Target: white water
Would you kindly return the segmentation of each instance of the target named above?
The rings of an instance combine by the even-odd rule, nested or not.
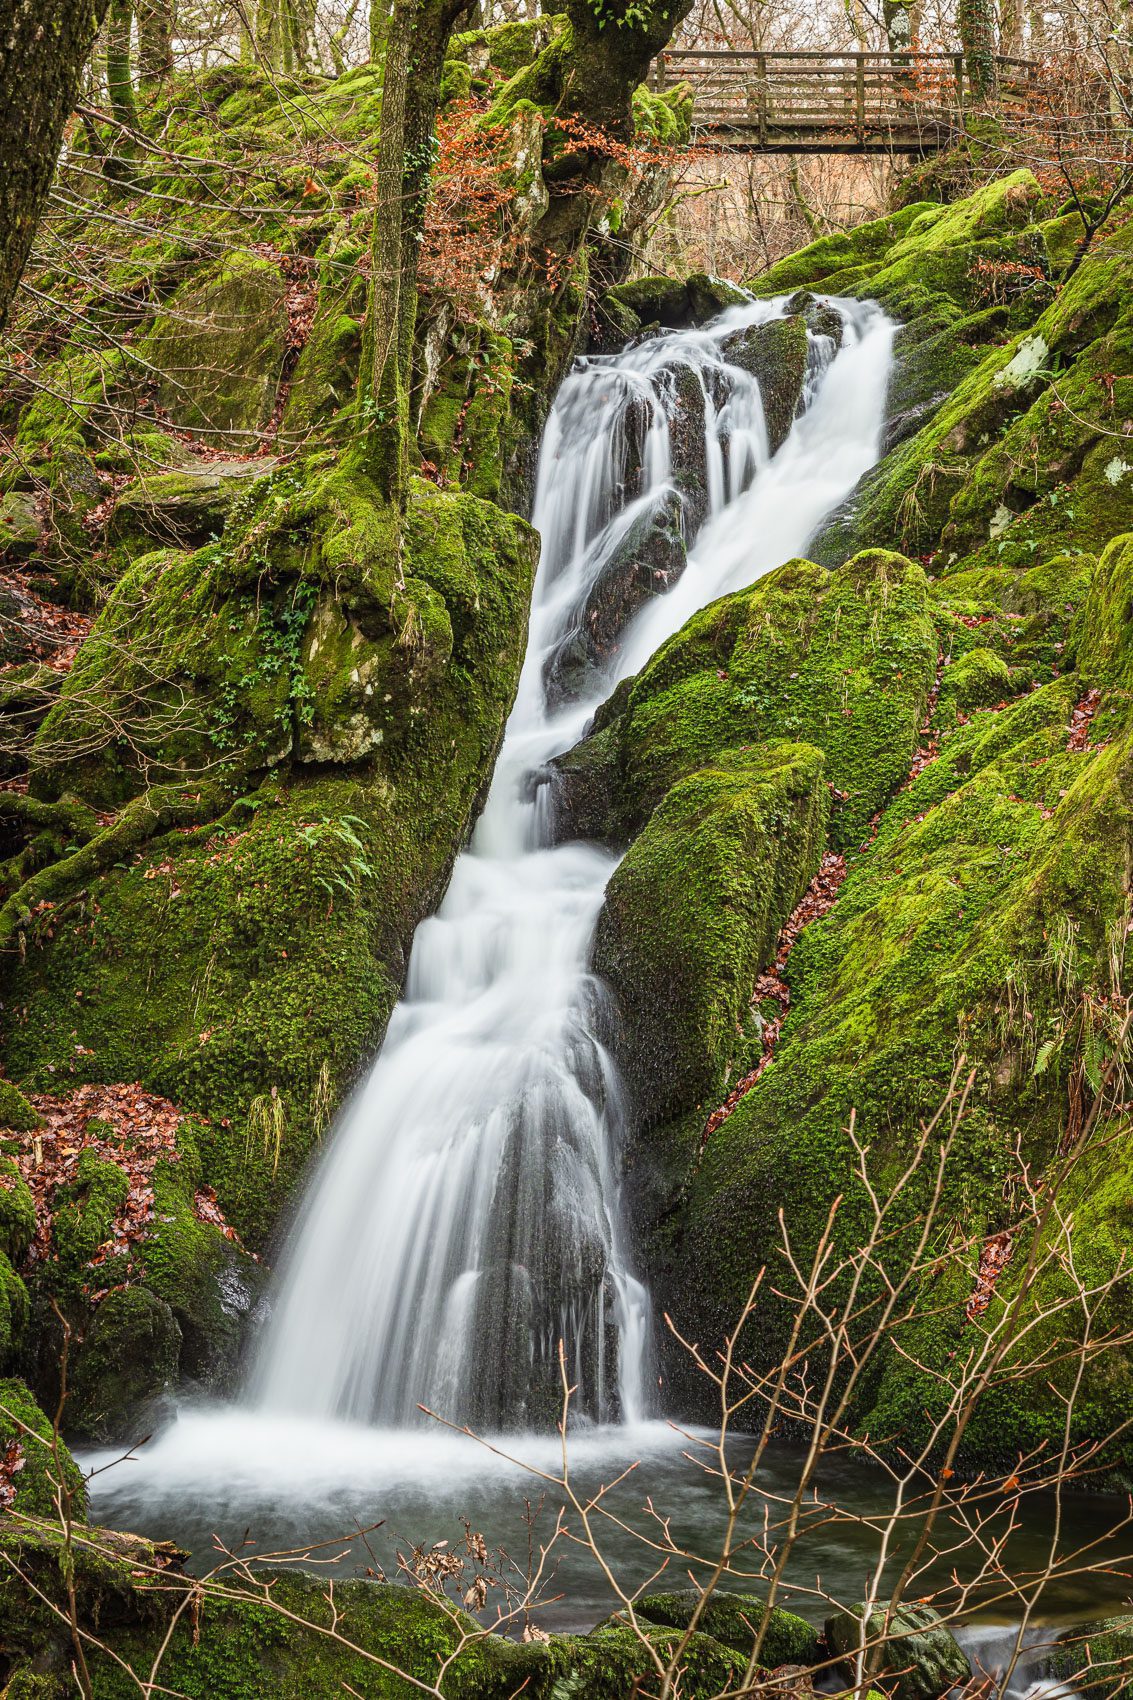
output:
[[[558,1408],[557,1341],[565,1341],[577,1412],[598,1421],[636,1422],[648,1413],[649,1298],[634,1275],[617,1196],[623,1109],[616,1070],[594,1034],[601,989],[587,971],[591,939],[614,857],[588,844],[551,847],[546,789],[532,779],[552,756],[572,746],[615,679],[635,670],[695,609],[796,554],[877,457],[890,364],[891,326],[875,308],[844,302],[845,342],[831,362],[829,339],[813,338],[811,402],[772,461],[756,381],[720,355],[724,336],[782,313],[780,303],[735,307],[707,330],[669,334],[614,357],[583,361],[565,383],[544,434],[534,518],[543,540],[526,661],[487,807],[437,914],[417,930],[405,992],[369,1078],[348,1109],[312,1184],[288,1253],[253,1381],[262,1410],[392,1425],[413,1421],[421,1404],[445,1417],[489,1428],[549,1422]],[[545,661],[578,618],[588,590],[633,518],[670,492],[670,421],[681,367],[704,386],[709,513],[682,579],[638,613],[596,698],[550,713],[542,686]]]
[[[250,1393],[243,1406],[184,1406],[162,1434],[123,1464],[118,1450],[88,1456],[93,1517],[115,1526],[185,1541],[207,1566],[213,1534],[252,1553],[328,1541],[342,1572],[370,1572],[375,1551],[393,1573],[400,1545],[453,1539],[464,1516],[515,1555],[525,1550],[524,1495],[538,1502],[562,1457],[555,1435],[529,1431],[498,1448],[415,1422],[417,1401],[482,1429],[546,1416],[556,1338],[566,1339],[585,1412],[621,1425],[589,1428],[570,1443],[572,1482],[585,1497],[641,1461],[643,1473],[619,1478],[602,1546],[624,1585],[636,1586],[656,1565],[655,1503],[684,1551],[714,1553],[725,1529],[719,1484],[704,1464],[715,1435],[686,1435],[648,1417],[648,1299],[634,1275],[618,1207],[619,1090],[614,1069],[593,1035],[598,988],[585,973],[593,927],[614,858],[584,845],[550,848],[547,789],[531,783],[550,757],[573,744],[593,710],[593,698],[552,716],[544,708],[543,665],[578,618],[588,589],[635,517],[670,491],[670,418],[682,365],[703,383],[710,511],[682,578],[633,621],[599,691],[635,670],[695,609],[797,554],[877,456],[890,363],[891,327],[873,310],[845,302],[846,343],[831,364],[816,345],[808,408],[772,460],[754,382],[719,359],[724,336],[781,310],[765,304],[733,311],[710,330],[662,337],[615,359],[588,361],[568,379],[546,429],[535,514],[544,539],[527,660],[487,809],[438,914],[417,931],[406,992],[368,1081],[342,1118],[299,1219]],[[847,1516],[798,1549],[790,1570],[800,1594],[783,1602],[813,1614],[816,1570],[833,1597],[854,1600],[876,1555],[875,1516],[892,1505],[888,1478],[857,1469],[833,1489]],[[538,1620],[548,1628],[588,1628],[613,1602],[586,1550],[566,1540]],[[779,1508],[793,1492],[799,1458],[782,1446],[765,1455],[749,1528],[758,1549],[765,1504]],[[959,1631],[974,1669],[999,1679],[1014,1659],[1015,1628],[979,1625]],[[1039,1647],[1028,1647],[1001,1700],[1068,1700],[1067,1690],[1038,1678]],[[1084,1497],[1058,1513],[1069,1551],[1096,1535]],[[1090,1585],[1050,1604],[1084,1616],[1102,1608]],[[1020,1531],[1046,1561],[1050,1509]],[[561,1501],[552,1493],[535,1534],[551,1542]],[[627,480],[636,420],[641,477]],[[734,1468],[748,1465],[742,1436],[733,1437]],[[382,1523],[352,1545],[342,1531]],[[1019,1568],[1036,1569],[1025,1546]]]

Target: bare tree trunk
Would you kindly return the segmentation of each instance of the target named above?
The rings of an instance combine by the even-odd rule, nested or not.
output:
[[[49,190],[67,118],[72,111],[83,70],[106,9],[106,0],[0,0],[0,325],[4,324]]]

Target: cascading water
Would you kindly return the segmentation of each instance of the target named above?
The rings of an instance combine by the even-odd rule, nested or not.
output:
[[[750,1533],[758,1551],[767,1508],[790,1502],[800,1456],[784,1444],[763,1453],[758,1493],[739,1532],[725,1525],[714,1433],[686,1434],[647,1417],[649,1302],[634,1274],[617,1200],[623,1110],[616,1071],[598,1041],[601,990],[586,972],[591,936],[615,857],[585,845],[554,846],[552,787],[540,782],[550,758],[576,741],[597,702],[700,606],[796,554],[877,456],[890,368],[891,328],[876,309],[842,302],[843,337],[812,336],[801,412],[774,456],[743,345],[782,305],[736,308],[707,330],[658,337],[617,357],[583,361],[565,383],[545,432],[535,516],[545,539],[525,668],[486,810],[437,915],[417,931],[406,992],[367,1083],[347,1111],[308,1192],[247,1398],[239,1404],[182,1402],[175,1420],[123,1462],[118,1451],[88,1456],[93,1519],[183,1542],[211,1569],[217,1534],[234,1551],[309,1550],[337,1573],[399,1567],[406,1542],[449,1541],[465,1516],[514,1556],[548,1537],[562,1511],[553,1491],[536,1535],[528,1470],[537,1471],[540,1500],[562,1463],[560,1441],[537,1425],[558,1406],[556,1342],[565,1339],[582,1411],[605,1422],[572,1437],[574,1491],[603,1496],[603,1552],[626,1587],[654,1572],[659,1511],[682,1551],[709,1553]],[[816,1558],[830,1598],[857,1599],[893,1506],[889,1477],[854,1469],[823,1489],[846,1515],[792,1555],[783,1602],[814,1615]],[[583,1543],[557,1546],[553,1598],[538,1610],[542,1627],[590,1628],[615,1602]],[[1029,1646],[1010,1677],[1015,1629],[976,1627],[960,1631],[977,1673],[988,1671],[1003,1700],[1071,1700],[1041,1678],[1041,1648]],[[1013,1560],[1025,1577],[1042,1573],[1055,1526],[1067,1551],[1084,1550],[1098,1535],[1086,1494],[1044,1510],[1025,1495]],[[417,1402],[477,1429],[528,1423],[502,1445],[413,1424]],[[1062,1610],[1099,1616],[1098,1577],[1069,1582]],[[741,1474],[751,1462],[743,1435],[733,1434],[728,1455]],[[1112,1610],[1120,1610],[1125,1558],[1113,1568]],[[685,565],[680,524],[695,541]]]
[[[639,1419],[647,1411],[649,1304],[633,1270],[617,1192],[624,1110],[617,1072],[596,1035],[602,989],[587,971],[591,938],[615,857],[590,845],[553,845],[549,788],[538,781],[550,758],[570,747],[616,679],[633,671],[697,608],[795,555],[878,456],[893,332],[877,308],[841,302],[842,341],[813,334],[802,413],[772,458],[759,385],[742,363],[743,334],[783,314],[783,302],[734,307],[708,329],[658,336],[618,356],[582,361],[565,383],[544,434],[534,518],[543,540],[527,656],[487,807],[437,914],[417,930],[406,988],[370,1077],[347,1110],[299,1218],[254,1374],[254,1397],[264,1410],[394,1425],[412,1421],[420,1405],[478,1427],[541,1425],[559,1409],[558,1340],[565,1341],[577,1412],[598,1421]],[[641,577],[641,539],[673,534],[673,519],[694,541],[683,573],[683,551]],[[610,597],[629,623],[612,641],[595,641],[595,596]],[[696,454],[674,456],[674,434],[692,421]]]

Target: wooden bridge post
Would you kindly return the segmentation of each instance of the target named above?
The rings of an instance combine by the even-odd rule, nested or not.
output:
[[[768,120],[769,90],[766,54],[761,52],[757,58],[757,74],[759,82],[758,133],[760,146],[766,146],[768,131]]]
[[[865,140],[865,54],[859,51],[855,56],[856,62],[856,114],[857,138],[860,145],[864,146]]]
[[[952,54],[952,59],[955,83],[955,98],[957,106],[962,109],[964,105],[964,85],[965,63],[963,53]]]

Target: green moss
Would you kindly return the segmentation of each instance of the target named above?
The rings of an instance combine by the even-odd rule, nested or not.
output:
[[[93,844],[84,874],[53,887],[55,927],[29,923],[27,959],[12,968],[15,1000],[29,1015],[8,1036],[10,1065],[46,1084],[62,1056],[80,1079],[138,1079],[211,1120],[198,1137],[204,1171],[236,1223],[261,1242],[339,1093],[376,1042],[397,996],[412,930],[437,899],[494,756],[519,670],[534,549],[528,527],[470,496],[419,488],[409,518],[400,586],[388,560],[388,530],[363,481],[334,469],[313,482],[268,480],[232,546],[191,557],[154,556],[134,569],[97,624],[64,703],[82,705],[81,679],[105,691],[123,676],[114,623],[129,621],[136,664],[149,629],[172,678],[191,688],[197,706],[179,748],[211,764],[229,748],[237,771],[248,758],[288,763],[211,828],[160,836],[171,817],[146,814],[150,835],[104,859]],[[90,764],[86,784],[100,797],[138,781],[113,749]],[[256,1101],[270,1098],[274,1086],[282,1120],[282,1155],[246,1129]],[[155,746],[170,756],[178,747],[157,703]],[[50,751],[65,741],[62,717],[41,734]],[[91,876],[98,875],[97,911],[83,893]]]
[[[58,1278],[63,1282],[78,1282],[95,1253],[110,1239],[114,1219],[128,1197],[129,1181],[125,1170],[117,1163],[102,1157],[94,1149],[85,1149],[79,1156],[74,1180],[57,1190],[53,1232],[59,1267]]]
[[[82,1474],[62,1441],[54,1438],[51,1424],[21,1380],[0,1380],[0,1451],[14,1441],[21,1447],[23,1465],[14,1475],[15,1496],[11,1509],[25,1516],[54,1520],[57,1516],[57,1497],[61,1486],[72,1495],[72,1514],[80,1519],[85,1513],[85,1488]]]
[[[1091,580],[1090,588],[1072,632],[1072,644],[1079,669],[1091,683],[1128,687],[1133,681],[1133,536],[1118,536],[1103,553]]]
[[[699,1617],[699,1626],[704,1632],[745,1658],[749,1658],[758,1633],[762,1627],[759,1661],[762,1668],[773,1669],[782,1665],[808,1666],[819,1662],[819,1639],[814,1627],[800,1617],[780,1607],[773,1607],[764,1627],[766,1600],[755,1594],[717,1590],[711,1594]],[[635,1603],[638,1615],[650,1621],[682,1629],[687,1627],[702,1597],[696,1590],[648,1594]]]
[[[18,1132],[28,1131],[39,1125],[39,1118],[33,1107],[18,1089],[8,1081],[0,1079],[0,1129]]]
[[[613,989],[621,1024],[619,1050],[639,1114],[650,1124],[696,1104],[732,1073],[741,1074],[759,1051],[759,1016],[749,1005],[758,971],[773,958],[777,934],[815,873],[824,841],[828,804],[822,752],[806,745],[769,743],[750,751],[732,751],[673,786],[612,876],[599,921],[594,950],[595,968]]]
[[[252,446],[271,415],[282,370],[287,331],[284,281],[276,264],[257,255],[237,252],[178,292],[154,322],[143,355],[159,372],[158,399],[175,422],[220,445]]]
[[[852,1109],[882,1191],[908,1157],[918,1122],[941,1102],[961,1048],[977,1072],[971,1106],[950,1160],[945,1210],[976,1243],[1001,1223],[996,1208],[1019,1139],[1041,1164],[1058,1135],[1063,1071],[1073,1070],[1082,1003],[1111,997],[1110,942],[1125,915],[1124,850],[1131,814],[1126,775],[1131,750],[1122,695],[1100,709],[1092,750],[1067,751],[1068,722],[1082,685],[1068,678],[1055,681],[996,714],[979,715],[944,738],[938,756],[884,812],[873,846],[854,864],[831,913],[804,931],[790,958],[791,1013],[771,1064],[710,1142],[692,1182],[681,1242],[660,1248],[677,1324],[697,1338],[716,1338],[735,1320],[754,1274],[777,1240],[782,1209],[797,1257],[805,1264],[826,1219],[827,1200],[841,1192],[838,1243],[860,1244],[869,1204],[854,1178],[856,1159],[845,1132]],[[926,1320],[910,1324],[901,1353],[890,1356],[861,1420],[875,1438],[902,1432],[905,1444],[947,1400],[975,1271],[971,1260],[925,1292]],[[1045,1383],[1028,1385],[1023,1399],[1009,1386],[986,1398],[966,1437],[967,1457],[989,1462],[1060,1431],[1061,1405]],[[1076,1245],[1099,1273],[1117,1256],[1119,1192],[1098,1186],[1088,1165],[1076,1187]],[[1111,1366],[1090,1381],[1077,1417],[1080,1433],[1103,1432],[1117,1422]],[[753,1323],[748,1348],[759,1362],[773,1361],[786,1327],[786,1308],[768,1300]],[[695,1266],[700,1290],[693,1298],[675,1271]],[[1034,1072],[1045,1034],[1051,1038],[1050,1067]],[[929,1387],[913,1364],[927,1360],[941,1378]],[[922,1205],[920,1180],[904,1200],[910,1213]]]
[[[0,1252],[0,1365],[10,1368],[23,1341],[30,1311],[28,1291],[23,1280],[13,1267],[8,1255]]]
[[[935,1700],[956,1685],[968,1682],[971,1673],[968,1659],[938,1613],[924,1605],[904,1604],[889,1618],[884,1610],[865,1612],[864,1606],[853,1611],[840,1611],[827,1619],[823,1630],[830,1651],[852,1657],[863,1636],[863,1615],[867,1640],[885,1639],[881,1673],[891,1679],[894,1700]]]
[[[976,709],[994,707],[1011,693],[1011,679],[1008,666],[1001,656],[986,648],[975,648],[969,650],[945,670],[940,696],[941,709],[949,708],[959,713],[969,713]]]
[[[0,1161],[0,1248],[13,1263],[19,1263],[23,1258],[34,1236],[36,1228],[36,1213],[34,1200],[18,1166],[11,1156],[1,1156]]]
[[[825,751],[827,780],[839,793],[831,834],[839,848],[858,842],[871,817],[908,770],[935,670],[936,636],[928,615],[928,586],[919,568],[897,556],[868,551],[831,575],[809,562],[792,562],[764,576],[754,587],[702,609],[666,644],[596,722],[608,784],[601,835],[615,839],[633,834],[672,784],[726,748],[783,738],[807,743]],[[571,816],[573,777],[580,772],[594,822],[595,758],[585,744],[560,761],[566,815]]]
[[[256,1575],[271,1597],[204,1584],[197,1609],[173,1622],[161,1669],[163,1683],[194,1700],[258,1700],[268,1691],[284,1700],[298,1700],[343,1688],[372,1700],[404,1700],[418,1685],[435,1681],[439,1662],[452,1656],[443,1681],[453,1700],[505,1700],[519,1689],[541,1700],[569,1694],[581,1700],[611,1700],[632,1691],[682,1639],[680,1631],[659,1626],[646,1629],[644,1642],[627,1626],[613,1622],[584,1637],[560,1637],[522,1644],[480,1631],[459,1609],[437,1602],[423,1590],[352,1580],[336,1581],[332,1602],[322,1579],[263,1569]],[[161,1589],[145,1583],[158,1558],[151,1544],[132,1537],[80,1530],[73,1543],[72,1573],[80,1622],[99,1625],[102,1633],[90,1648],[95,1700],[118,1700],[138,1687],[131,1671],[148,1671],[179,1601],[181,1579],[167,1571]],[[16,1674],[66,1654],[66,1616],[54,1618],[47,1603],[59,1595],[61,1538],[51,1529],[8,1529],[0,1537],[9,1562],[0,1592],[0,1628]],[[720,1642],[700,1633],[691,1637],[682,1659],[681,1689],[692,1700],[708,1700],[741,1677],[745,1660]],[[111,1655],[100,1649],[102,1637],[110,1639]]]
[[[1115,1617],[1083,1624],[1063,1633],[1055,1647],[1044,1661],[1044,1674],[1072,1685],[1076,1691],[1101,1700],[1127,1700],[1131,1690],[1131,1667],[1133,1663],[1133,1618]]]
[[[141,1428],[145,1405],[173,1385],[178,1374],[181,1334],[169,1306],[144,1287],[115,1287],[98,1305],[76,1358],[65,1419],[69,1435],[93,1443],[136,1443],[150,1428]]]
[[[1043,266],[1032,250],[1041,240],[1041,226],[1010,226],[1009,179],[1000,198],[1006,245],[998,254],[983,241],[940,251],[937,238],[954,224],[979,232],[981,210],[966,203],[943,210],[926,229],[914,223],[887,263],[895,291],[890,305],[911,319],[916,361],[929,357],[923,370],[915,372],[910,398],[912,434],[867,475],[850,511],[836,522],[818,550],[821,558],[833,561],[863,540],[889,543],[931,560],[935,571],[1029,570],[1039,560],[1072,550],[1094,553],[1133,523],[1133,476],[1121,454],[1120,422],[1133,408],[1133,379],[1127,378],[1133,322],[1128,289],[1130,238],[1124,228],[1087,258],[1054,300],[1044,285],[1007,292],[999,306],[978,316],[983,329],[958,366],[955,353],[973,319],[976,285],[1002,262]],[[863,289],[884,298],[884,273],[873,271]],[[957,272],[952,281],[933,270],[938,261]],[[998,338],[995,346],[981,355],[979,343]]]

